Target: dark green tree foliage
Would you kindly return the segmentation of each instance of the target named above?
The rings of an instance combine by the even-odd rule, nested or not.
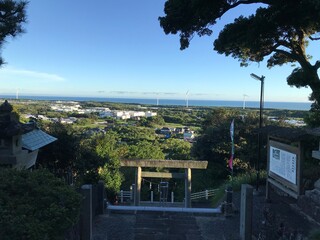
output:
[[[267,110],[264,110],[264,114],[268,115],[269,116],[282,117],[284,116],[288,118],[304,118],[306,116],[307,112],[308,111],[292,110],[282,110],[271,109]]]
[[[0,169],[0,238],[4,240],[53,239],[64,239],[64,235],[65,231],[78,221],[79,215],[81,197],[75,190],[68,186],[62,181],[54,176],[46,170],[40,170],[30,171],[26,170],[18,171],[14,169]]]
[[[157,141],[153,142],[145,141],[141,141],[134,145],[131,145],[130,144],[128,153],[127,158],[138,159],[165,159],[165,156],[161,149],[160,145]]]
[[[96,145],[99,137],[95,135],[90,138],[85,138],[80,141],[78,150],[76,154],[75,163],[75,171],[78,178],[78,182],[82,184],[96,184],[99,180],[99,176],[98,169],[103,166],[107,162],[107,158],[105,158],[99,155],[96,150]]]
[[[320,105],[315,103],[313,103],[311,109],[308,114],[304,119],[305,123],[309,126],[313,128],[318,127],[319,127],[320,123]]]
[[[196,126],[197,124],[197,115],[199,112],[195,110],[186,110],[182,108],[173,107],[171,108],[160,109],[158,112],[159,115],[163,116],[164,121],[167,123],[172,123],[184,125],[189,126]]]
[[[47,168],[57,176],[62,177],[66,176],[67,173],[71,173],[75,177],[75,181],[77,185],[89,183],[95,184],[100,180],[104,180],[105,184],[107,190],[113,192],[118,191],[122,180],[122,176],[119,171],[120,165],[119,159],[127,153],[127,146],[123,144],[120,144],[118,134],[112,131],[108,131],[105,135],[100,134],[89,137],[82,135],[69,125],[58,123],[50,123],[42,126],[47,132],[58,139],[58,140],[48,145],[40,151],[37,163],[40,166]]]
[[[162,116],[158,115],[157,116],[145,118],[141,118],[139,122],[138,121],[139,126],[152,127],[161,126],[165,125],[165,122]]]
[[[290,86],[301,87],[310,87],[312,91],[310,99],[316,102],[312,107],[316,112],[320,101],[320,80],[318,74],[318,70],[320,66],[320,61],[318,60],[311,62],[311,57],[306,52],[309,40],[313,41],[320,40],[320,1],[316,0],[217,0],[197,0],[193,1],[177,0],[168,0],[165,4],[165,16],[159,18],[160,23],[166,34],[175,34],[179,33],[180,37],[181,49],[187,48],[195,33],[200,36],[213,34],[211,28],[221,16],[230,10],[238,7],[239,5],[259,3],[263,5],[257,9],[256,13],[247,17],[241,16],[235,19],[233,23],[226,25],[214,42],[214,50],[221,54],[229,55],[239,60],[242,66],[247,66],[249,62],[260,62],[267,58],[267,67],[280,66],[287,63],[298,63],[299,67],[295,68],[286,80]]]
[[[81,143],[79,154],[79,158],[77,160],[77,164],[79,167],[79,174],[83,176],[82,182],[89,183],[95,183],[100,180],[103,180],[109,198],[113,197],[120,189],[121,184],[123,180],[123,176],[120,172],[120,160],[128,150],[126,145],[119,143],[119,136],[114,131],[109,131],[105,134],[95,135],[88,139],[84,139]]]
[[[125,142],[128,144],[135,144],[141,141],[154,141],[156,136],[153,129],[143,127],[129,126],[119,126],[114,129],[118,134],[121,141]]]
[[[234,135],[235,148],[234,171],[235,173],[249,170],[251,165],[253,165],[257,156],[257,135],[253,133],[253,130],[258,127],[258,115],[248,115],[244,117],[240,116],[239,112],[231,110],[221,109],[216,109],[210,112],[203,123],[202,131],[193,146],[192,151],[193,154],[196,158],[206,160],[208,161],[208,170],[200,173],[199,181],[206,186],[213,186],[230,174],[227,164],[229,157],[230,159],[231,151],[230,125],[233,118],[235,122]]]
[[[46,146],[42,149],[40,149],[39,155],[37,160],[37,164],[48,169],[57,175],[63,176],[69,169],[75,170],[76,166],[75,165],[76,154],[78,150],[80,138],[78,133],[69,125],[58,123],[48,123],[50,124],[39,123],[42,129],[46,131],[49,134],[57,138],[58,140]]]
[[[99,173],[99,169],[103,168],[107,169],[118,170],[120,166],[119,160],[124,146],[120,144],[118,135],[114,131],[109,131],[105,134],[101,134],[95,135],[89,138],[85,138],[81,140],[79,146],[79,150],[76,157],[75,164],[76,170],[79,176],[81,176],[81,182],[86,183],[97,183],[101,178]],[[110,186],[112,183],[104,183]],[[114,175],[118,172],[114,171]],[[123,151],[126,152],[126,150]]]
[[[165,153],[166,157],[166,159],[181,160],[190,160],[191,158],[190,151],[191,153],[191,144],[181,139],[168,138],[170,139],[166,139],[162,145],[163,151]]]
[[[110,196],[115,194],[120,191],[120,187],[123,180],[123,176],[120,172],[120,160],[127,151],[127,145],[120,144],[118,135],[114,132],[110,131],[103,135],[99,135],[94,138],[95,151],[98,156],[101,160],[104,160],[104,164],[103,164],[98,168],[99,178],[104,181],[105,187]]]
[[[23,30],[23,25],[26,21],[26,10],[27,2],[25,1],[4,0],[0,0],[0,51],[8,37],[15,37],[20,34],[23,33],[24,29]],[[1,56],[0,57],[0,67],[4,62]]]
[[[203,176],[199,179],[204,181],[200,185],[206,186],[206,181],[210,186],[215,179],[225,179],[228,173],[226,166],[226,160],[229,154],[228,151],[228,144],[230,138],[228,134],[228,125],[230,124],[231,116],[226,114],[225,110],[219,109],[214,111],[208,115],[207,119],[204,121],[202,130],[201,134],[197,139],[193,146],[193,155],[199,159],[208,161],[208,167],[207,171],[203,172]],[[208,182],[208,179],[214,178],[215,178]]]

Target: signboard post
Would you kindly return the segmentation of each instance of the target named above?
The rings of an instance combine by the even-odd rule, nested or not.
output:
[[[301,164],[300,143],[298,147],[274,141],[269,139],[268,146],[268,174],[267,187],[266,198],[269,199],[269,183],[275,186],[289,195],[297,199],[300,194]]]

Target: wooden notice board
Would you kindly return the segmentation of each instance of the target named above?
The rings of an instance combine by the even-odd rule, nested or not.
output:
[[[300,144],[298,144],[298,147],[290,145],[275,141],[269,139],[268,144],[268,175],[267,184],[271,184],[275,186],[288,194],[293,197],[297,199],[300,194],[301,184],[301,151]],[[268,197],[268,191],[267,193],[267,199]]]

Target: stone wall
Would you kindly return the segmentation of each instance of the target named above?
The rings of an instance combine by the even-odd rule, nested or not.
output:
[[[314,187],[316,187],[312,190],[305,191],[305,195],[300,196],[298,199],[297,204],[301,211],[307,215],[320,224],[320,179],[315,182]]]
[[[105,213],[105,193],[104,184],[102,181],[95,185],[88,184],[80,187],[79,191],[83,197],[81,205],[80,214],[80,218],[78,222],[71,228],[65,233],[65,240],[92,240],[92,226],[94,217]]]

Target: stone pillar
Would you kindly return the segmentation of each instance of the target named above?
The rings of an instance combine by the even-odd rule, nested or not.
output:
[[[105,196],[105,190],[104,183],[101,179],[98,183],[98,197],[97,195],[98,201],[98,212],[96,213],[100,214],[104,214],[106,212],[105,199],[106,201]]]
[[[80,239],[83,240],[91,240],[92,238],[92,220],[93,216],[92,211],[92,185],[87,184],[89,185],[83,185],[81,188],[81,193],[83,197],[81,212],[80,217],[80,225],[81,223],[80,232]]]
[[[252,217],[253,211],[252,213],[253,205],[253,187],[250,185],[246,184],[242,184],[241,187],[241,194],[240,215],[240,239],[243,240],[251,240],[252,238]]]
[[[270,193],[271,189],[270,188],[270,184],[267,178],[266,185],[266,194],[265,199],[266,197],[266,202],[271,202]]]
[[[233,191],[232,186],[227,186],[227,188],[225,190],[225,196],[226,200],[224,204],[224,213],[226,217],[228,217],[232,215],[233,213]]]
[[[130,202],[134,201],[133,202],[135,206],[135,201],[136,197],[135,199],[136,191],[136,184],[132,184],[130,187],[131,194],[130,201]]]
[[[186,208],[190,208],[191,206],[191,168],[187,168],[186,170],[185,168],[185,206]]]
[[[135,189],[134,200],[134,204],[135,206],[139,206],[140,204],[141,185],[141,181],[142,179],[141,175],[142,171],[141,167],[137,167],[136,172],[136,182]]]

